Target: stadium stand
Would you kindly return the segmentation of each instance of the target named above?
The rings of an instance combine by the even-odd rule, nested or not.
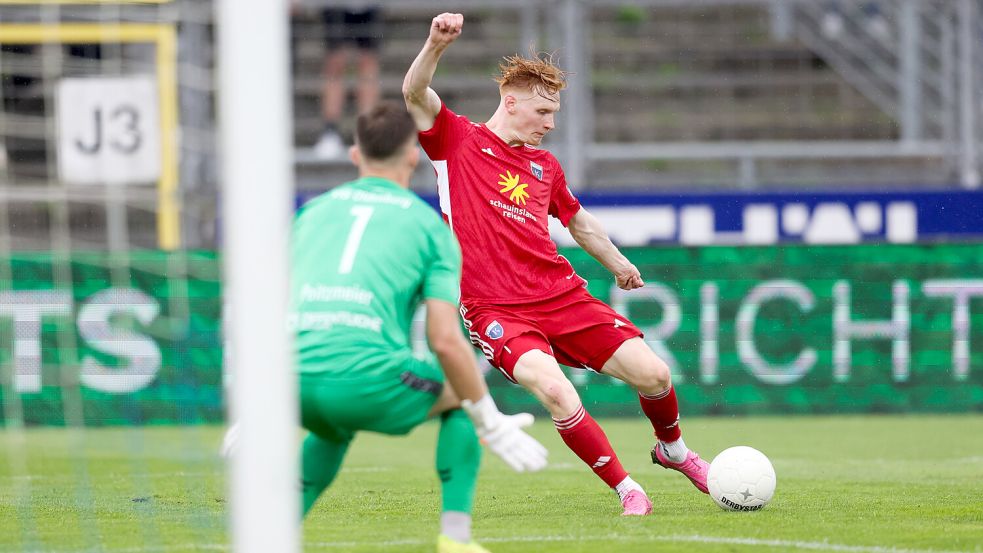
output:
[[[713,189],[820,188],[886,186],[950,187],[979,184],[979,101],[965,98],[983,86],[979,70],[964,84],[957,75],[983,58],[976,42],[968,55],[962,38],[983,35],[980,2],[887,2],[883,14],[894,30],[887,39],[874,37],[847,16],[845,30],[835,41],[822,35],[822,8],[809,2],[702,2],[690,5],[659,1],[581,3],[583,52],[570,51],[568,14],[555,11],[569,4],[503,1],[467,12],[468,33],[443,60],[434,83],[445,101],[459,112],[481,121],[496,107],[497,93],[490,79],[501,55],[533,49],[558,53],[561,63],[576,64],[578,54],[587,59],[572,81],[579,91],[568,90],[558,129],[546,144],[563,159],[572,143],[578,163],[564,162],[574,187],[587,192],[665,190],[680,186]],[[106,243],[106,226],[126,226],[128,243],[152,247],[158,239],[156,224],[143,214],[157,212],[161,197],[150,187],[130,186],[113,198],[110,186],[67,187],[57,181],[52,128],[44,117],[53,112],[55,79],[65,76],[151,71],[146,45],[106,44],[99,59],[77,56],[61,45],[4,44],[0,57],[3,91],[0,160],[3,193],[18,205],[10,213],[15,248],[44,249],[50,242],[50,229],[64,220],[80,245]],[[212,123],[213,16],[209,2],[180,1],[160,6],[66,6],[44,9],[0,5],[3,21],[98,21],[103,16],[136,23],[156,18],[177,23],[180,127],[179,183],[181,240],[188,246],[215,243],[216,169]],[[318,110],[324,34],[315,7],[329,2],[311,0],[294,18],[294,115],[298,189],[311,194],[354,173],[344,161],[320,161],[308,150],[322,128]],[[402,77],[439,2],[386,2],[381,84],[383,97],[398,97]],[[413,184],[421,192],[431,193],[431,173],[424,164]],[[594,109],[575,109],[575,91]],[[350,134],[352,112],[341,128]]]

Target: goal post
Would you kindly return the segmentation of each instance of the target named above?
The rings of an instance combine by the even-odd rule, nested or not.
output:
[[[271,0],[251,4],[246,10],[238,0],[219,0],[217,5],[220,129],[225,290],[229,307],[236,317],[228,327],[232,369],[231,419],[240,425],[239,443],[232,456],[230,486],[233,548],[240,553],[293,552],[299,549],[299,522],[296,387],[291,371],[287,332],[288,238],[292,212],[293,183],[287,0]]]

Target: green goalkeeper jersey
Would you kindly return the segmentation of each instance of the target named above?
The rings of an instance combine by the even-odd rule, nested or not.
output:
[[[379,178],[362,178],[331,190],[306,204],[294,221],[291,248],[291,323],[296,332],[296,359],[300,372],[329,374],[334,378],[360,378],[400,370],[401,364],[412,355],[410,328],[416,308],[424,299],[438,299],[456,304],[459,300],[461,253],[453,234],[435,211],[415,194],[390,181]]]

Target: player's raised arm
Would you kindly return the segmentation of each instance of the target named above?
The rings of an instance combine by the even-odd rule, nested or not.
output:
[[[423,131],[429,130],[433,125],[441,106],[441,99],[430,86],[438,62],[445,49],[461,34],[464,19],[462,14],[442,13],[432,20],[429,37],[420,52],[411,65],[404,79],[402,91],[408,110],[416,123],[418,130]]]
[[[630,290],[644,286],[644,282],[638,270],[620,251],[612,242],[598,219],[588,212],[585,208],[581,207],[579,211],[569,220],[568,229],[575,240],[583,249],[596,259],[616,277],[617,284],[621,289]]]
[[[462,407],[474,424],[477,435],[488,448],[516,471],[538,471],[546,466],[547,451],[541,444],[521,429],[533,423],[533,415],[526,413],[506,415],[499,411],[490,394],[476,363],[472,349],[462,335],[457,306],[442,300],[431,299],[426,301],[427,311],[427,334],[431,349],[438,358],[451,386],[462,400]]]

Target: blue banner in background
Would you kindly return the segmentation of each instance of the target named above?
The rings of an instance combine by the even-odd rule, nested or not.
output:
[[[790,190],[762,192],[706,192],[694,193],[664,192],[648,194],[628,193],[583,193],[578,195],[583,205],[602,221],[613,241],[622,246],[635,246],[659,244],[691,245],[764,245],[784,243],[827,244],[945,242],[983,239],[983,191],[947,190],[834,191],[820,192]],[[551,232],[559,245],[575,245],[574,241],[558,222],[550,219]],[[437,209],[436,195],[423,198]],[[308,194],[298,198],[298,205],[314,195]]]
[[[735,244],[764,245],[783,243],[826,244],[852,244],[869,242],[907,243],[973,240],[983,237],[983,191],[859,191],[817,192],[781,191],[767,192],[623,195],[582,195],[582,203],[602,220],[613,239],[621,245],[643,245],[663,243],[687,245]],[[572,244],[572,240],[559,225],[554,225],[554,238],[563,245]]]

